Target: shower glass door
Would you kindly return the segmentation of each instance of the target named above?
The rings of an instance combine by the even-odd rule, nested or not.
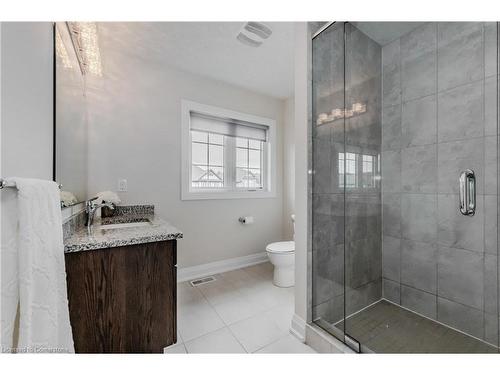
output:
[[[350,173],[352,166],[349,161],[346,175],[346,161],[344,157],[345,130],[344,111],[345,105],[344,62],[345,40],[345,24],[340,22],[329,26],[312,40],[312,137],[313,168],[312,185],[312,260],[313,264],[312,281],[312,307],[313,321],[338,338],[344,340],[345,293],[344,282],[344,234],[345,182],[351,183],[352,174]]]
[[[382,49],[380,45],[349,22],[344,25],[345,35],[345,148],[344,162],[346,172],[346,181],[344,185],[345,207],[344,211],[345,219],[344,243],[345,253],[345,312],[346,316],[344,327],[346,343],[358,351],[360,344],[364,344],[363,337],[358,337],[358,331],[354,330],[351,318],[360,311],[382,299],[382,204],[381,189],[382,97]]]
[[[499,341],[498,180],[498,47],[498,23],[389,23],[381,22],[341,23],[337,22],[315,35],[312,41],[312,242],[313,265],[312,312],[314,322],[356,350],[381,352],[498,352]]]

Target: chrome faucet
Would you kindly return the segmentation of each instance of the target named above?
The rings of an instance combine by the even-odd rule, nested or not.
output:
[[[99,197],[95,197],[86,201],[86,213],[87,215],[86,220],[86,224],[89,234],[90,232],[91,234],[93,225],[95,213],[98,209],[103,207],[107,207],[113,210],[115,208],[113,204],[109,203],[103,203],[99,204],[94,201]]]

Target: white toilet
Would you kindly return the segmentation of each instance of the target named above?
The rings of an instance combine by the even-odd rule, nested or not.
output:
[[[274,267],[274,272],[273,283],[279,287],[290,287],[294,286],[294,276],[295,270],[294,266],[295,262],[295,241],[283,241],[281,242],[275,242],[267,245],[266,249],[269,260]],[[293,226],[295,231],[295,215],[291,215]]]

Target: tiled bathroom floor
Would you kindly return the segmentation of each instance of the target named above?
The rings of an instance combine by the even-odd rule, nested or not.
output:
[[[217,280],[194,288],[187,282],[179,283],[177,292],[178,312],[178,342],[166,348],[164,353],[314,353],[313,349],[302,343],[289,333],[290,324],[294,309],[294,288],[278,288],[272,284],[272,266],[269,262],[246,268],[215,275]]]
[[[346,329],[350,335],[366,345],[371,350],[377,353],[498,353],[495,348],[485,343],[393,304],[383,300],[348,318]]]

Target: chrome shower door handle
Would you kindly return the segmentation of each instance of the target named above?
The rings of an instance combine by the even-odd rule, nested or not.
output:
[[[474,171],[467,169],[461,173],[459,180],[459,186],[460,212],[464,215],[468,216],[472,216],[475,214],[476,204],[476,183]]]

